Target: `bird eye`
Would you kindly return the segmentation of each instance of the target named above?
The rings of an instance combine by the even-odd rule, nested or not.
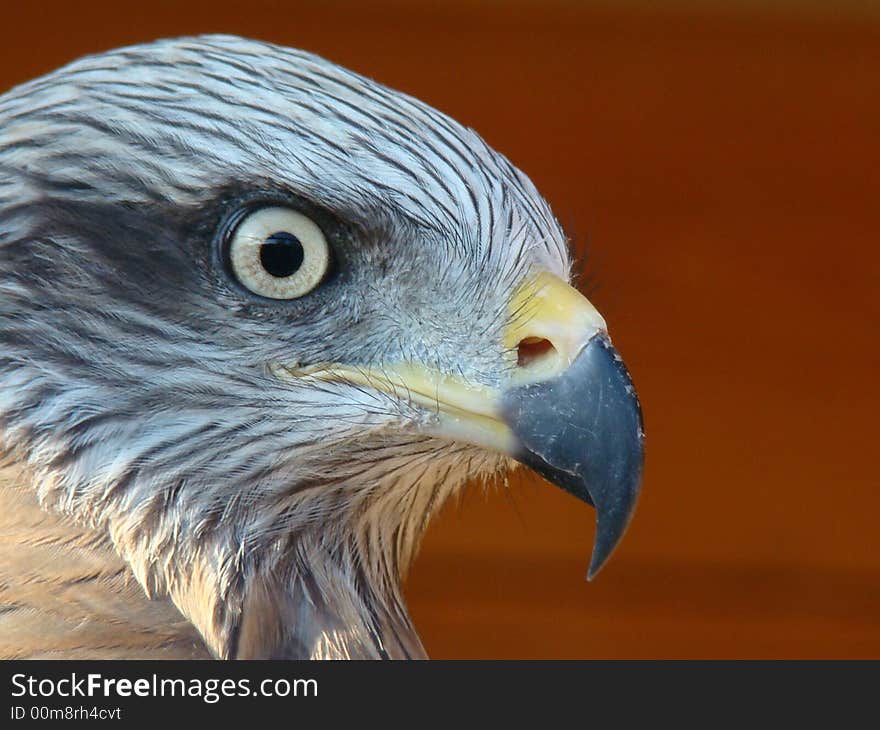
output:
[[[280,207],[266,207],[247,214],[232,231],[228,251],[228,260],[235,276],[242,285],[259,296],[281,300],[302,297],[317,287],[325,276],[330,262],[329,246],[321,229],[310,219],[297,211]]]

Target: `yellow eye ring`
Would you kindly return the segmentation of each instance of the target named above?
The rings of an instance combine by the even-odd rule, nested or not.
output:
[[[242,285],[259,296],[280,300],[296,299],[309,293],[321,283],[329,267],[330,261],[329,245],[322,231],[315,222],[300,212],[285,207],[265,207],[247,214],[238,224],[232,233],[228,251],[228,258],[233,274]]]

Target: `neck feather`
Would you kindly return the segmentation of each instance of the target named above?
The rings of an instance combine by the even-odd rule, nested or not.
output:
[[[194,659],[211,657],[200,635],[167,598],[150,600],[113,547],[97,532],[71,524],[60,515],[42,510],[29,484],[16,468],[0,469],[0,658],[57,659]]]

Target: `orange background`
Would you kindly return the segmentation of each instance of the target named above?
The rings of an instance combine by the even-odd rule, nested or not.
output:
[[[648,427],[648,459],[643,497],[627,539],[595,583],[584,582],[595,517],[590,509],[533,477],[517,477],[509,494],[472,488],[433,525],[408,586],[410,608],[433,657],[880,657],[880,487],[876,445],[880,253],[880,16],[828,2],[822,9],[761,11],[759,2],[734,11],[731,4],[677,2],[664,12],[641,10],[639,2],[598,5],[571,2],[325,3],[150,0],[135,8],[119,2],[4,4],[0,83],[4,89],[83,54],[156,37],[211,31],[233,32],[309,49],[427,101],[474,128],[530,175],[583,251],[589,245],[587,290],[604,315],[639,387]]]

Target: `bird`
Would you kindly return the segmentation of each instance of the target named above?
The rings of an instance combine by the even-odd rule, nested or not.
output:
[[[473,131],[426,104],[308,52],[228,34],[162,39],[87,56],[0,95],[0,602],[0,655],[11,658],[421,659],[427,654],[409,615],[401,586],[432,515],[468,482],[495,482],[516,467],[531,470],[597,510],[591,577],[604,565],[632,518],[642,481],[645,433],[636,389],[596,307],[573,286],[570,240],[529,178]]]

